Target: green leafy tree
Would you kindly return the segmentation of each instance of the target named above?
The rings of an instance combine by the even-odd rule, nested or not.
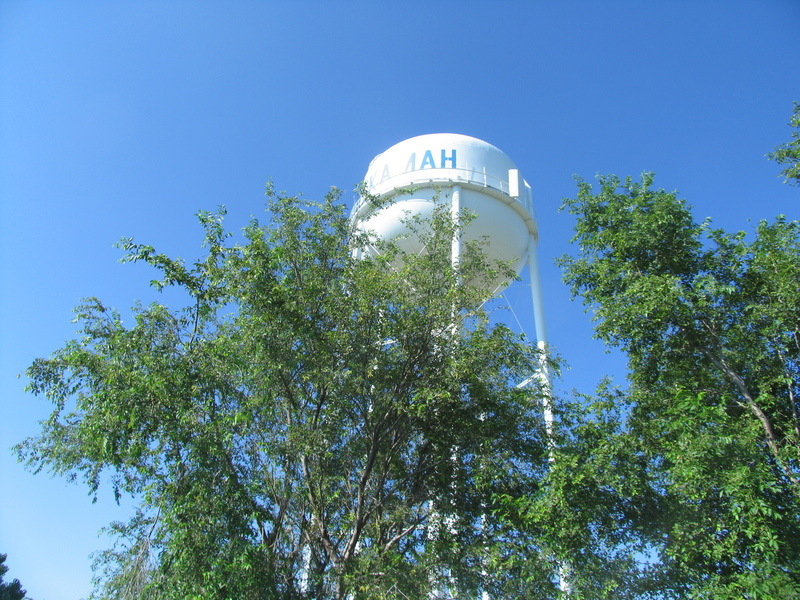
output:
[[[566,552],[587,554],[598,565],[612,565],[616,573],[606,583],[632,597],[787,599],[800,597],[800,308],[800,223],[783,218],[759,223],[752,241],[743,232],[731,234],[694,220],[687,204],[673,193],[652,187],[653,175],[645,174],[640,182],[600,176],[598,188],[579,180],[577,197],[565,200],[565,208],[577,217],[574,241],[580,250],[577,256],[560,259],[569,285],[594,313],[597,337],[628,355],[629,385],[623,392],[604,386],[596,396],[575,409],[556,454],[548,486],[554,499],[574,507],[559,541]],[[578,587],[597,583],[576,567],[573,572]],[[548,515],[534,504],[528,507],[535,521]]]
[[[116,494],[130,494],[141,503],[131,522],[111,525],[119,544],[99,555],[97,598],[177,599],[422,598],[440,588],[455,593],[537,593],[542,599],[555,595],[552,557],[532,533],[499,516],[499,499],[533,495],[548,464],[537,389],[517,388],[539,358],[504,326],[489,324],[479,288],[457,285],[499,267],[486,264],[478,247],[466,248],[458,274],[450,268],[450,241],[456,227],[445,210],[429,223],[415,223],[427,246],[424,255],[404,256],[387,243],[378,257],[354,259],[353,247],[366,242],[351,231],[346,213],[334,192],[317,205],[268,189],[270,223],[251,222],[241,244],[231,244],[222,224],[222,213],[200,213],[207,254],[191,266],[127,239],[127,261],[144,261],[160,271],[155,287],[177,286],[188,295],[187,307],[176,310],[159,303],[135,308],[132,324],[94,298],[77,310],[81,336],[29,368],[30,390],[52,401],[55,409],[38,436],[18,445],[19,454],[30,466],[85,481],[93,494],[107,481]],[[536,561],[537,570],[520,569],[527,559]]]
[[[0,554],[0,600],[24,600],[26,597],[26,590],[23,589],[21,583],[16,579],[9,583],[5,583],[3,580],[4,575],[8,572],[8,567],[4,564],[8,555],[4,554]]]
[[[769,158],[781,164],[787,165],[782,172],[786,182],[795,185],[800,185],[800,103],[795,102],[792,116],[790,120],[790,124],[795,130],[792,134],[792,139],[788,142],[780,146],[772,153],[768,155]]]

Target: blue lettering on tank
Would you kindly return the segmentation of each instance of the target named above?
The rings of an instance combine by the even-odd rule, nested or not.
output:
[[[441,164],[437,167],[433,154],[431,150],[426,150],[421,163],[418,168],[420,170],[424,169],[449,168],[457,169],[457,153],[456,149],[451,149],[449,154],[447,149],[441,149]],[[417,170],[416,159],[416,152],[410,154],[404,172],[411,172]],[[383,179],[385,179],[389,176],[386,168],[384,168]]]
[[[446,164],[449,160],[450,164],[450,168],[456,168],[456,151],[454,148],[451,152],[451,155],[448,157],[445,149],[441,149],[441,168],[446,168]]]
[[[431,150],[427,150],[424,155],[420,168],[421,170],[427,168],[436,168],[436,167]]]

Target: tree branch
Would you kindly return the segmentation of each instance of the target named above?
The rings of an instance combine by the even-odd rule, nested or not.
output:
[[[800,481],[782,461],[780,455],[780,450],[776,434],[766,413],[760,408],[750,392],[745,382],[726,362],[723,358],[716,356],[709,350],[701,347],[701,352],[732,382],[745,401],[739,403],[744,407],[748,408],[760,423],[764,432],[766,442],[776,462],[788,480],[795,486],[800,486]]]

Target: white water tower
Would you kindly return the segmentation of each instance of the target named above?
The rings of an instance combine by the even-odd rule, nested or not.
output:
[[[411,253],[421,251],[421,244],[408,224],[411,219],[424,219],[431,215],[436,202],[449,202],[454,219],[468,210],[474,217],[453,243],[453,263],[457,262],[462,243],[476,240],[485,242],[484,250],[490,263],[505,261],[518,275],[525,265],[529,266],[537,344],[542,349],[546,340],[537,252],[538,231],[533,208],[531,189],[511,159],[495,146],[481,140],[461,134],[441,133],[418,136],[396,144],[372,160],[365,177],[366,192],[379,200],[378,207],[363,197],[358,200],[352,210],[351,219],[354,229],[370,233],[378,240],[395,242],[401,250]],[[482,283],[490,294],[497,294],[510,283],[504,277],[500,277]],[[373,248],[365,248],[366,252],[378,252]]]

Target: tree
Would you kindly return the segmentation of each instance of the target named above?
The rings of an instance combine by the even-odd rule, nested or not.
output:
[[[785,182],[795,185],[800,185],[800,102],[795,102],[792,116],[789,124],[797,130],[792,133],[792,139],[788,142],[780,146],[772,153],[768,155],[769,158],[781,164],[787,165],[781,174],[785,177]]]
[[[17,447],[29,466],[84,480],[95,495],[107,480],[116,494],[131,494],[141,505],[131,522],[112,525],[120,544],[100,555],[98,598],[220,599],[325,598],[421,598],[446,586],[452,591],[554,595],[552,560],[532,534],[499,517],[498,499],[533,494],[548,464],[537,390],[517,387],[539,358],[504,326],[489,323],[480,290],[457,284],[488,268],[477,246],[466,249],[458,275],[450,267],[449,248],[455,225],[444,211],[430,224],[417,224],[429,250],[421,256],[402,256],[388,243],[379,257],[356,260],[352,248],[365,241],[354,236],[336,192],[317,205],[268,189],[270,224],[253,221],[244,231],[244,243],[230,244],[220,213],[200,213],[208,254],[191,266],[128,239],[123,243],[129,261],[144,261],[161,271],[155,287],[177,286],[190,298],[185,308],[176,310],[159,303],[134,308],[134,323],[125,325],[120,315],[93,298],[77,309],[80,337],[29,368],[30,390],[55,404],[40,434]],[[536,573],[518,577],[515,568],[541,552]]]
[[[23,589],[19,580],[15,579],[10,583],[4,583],[3,578],[9,568],[4,564],[7,557],[7,554],[0,554],[0,600],[24,600],[26,596],[26,591]]]
[[[578,256],[561,258],[567,283],[593,312],[598,337],[628,356],[628,389],[616,391],[606,386],[575,415],[556,455],[548,486],[555,497],[585,510],[570,520],[568,530],[589,532],[584,542],[576,536],[561,541],[576,552],[588,552],[625,568],[616,577],[642,597],[784,599],[800,597],[800,299],[800,222],[781,218],[759,224],[751,242],[743,232],[731,234],[694,220],[687,204],[674,193],[652,188],[653,176],[645,173],[640,182],[600,176],[598,190],[579,180],[577,197],[565,201],[566,210],[578,217],[573,240],[579,248]],[[595,496],[594,506],[587,506],[586,492]]]

